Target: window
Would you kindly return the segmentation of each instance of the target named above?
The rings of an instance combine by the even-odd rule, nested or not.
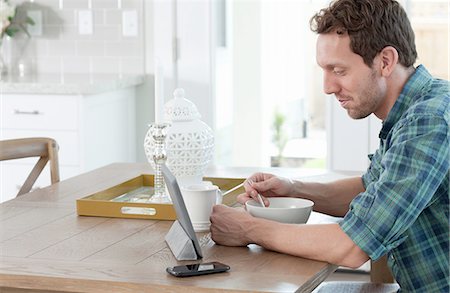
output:
[[[331,134],[327,134],[327,98],[322,89],[322,73],[315,60],[315,45],[316,35],[309,30],[309,19],[316,12],[328,4],[328,0],[318,1],[242,1],[220,0],[214,7],[213,22],[216,26],[216,39],[213,48],[215,111],[216,149],[215,163],[219,165],[238,166],[263,166],[275,165],[311,168],[326,168],[327,155],[330,155]],[[417,64],[424,64],[433,75],[448,80],[448,1],[405,0],[401,2],[410,17],[416,36],[416,43],[419,56]],[[366,144],[371,145],[369,152],[377,146],[377,135],[379,120],[376,127],[369,123],[361,124],[357,127],[366,128],[367,136],[376,136]],[[365,161],[359,164],[358,170],[367,165]],[[345,123],[357,123],[347,118]]]
[[[215,52],[216,140],[216,155],[215,162],[220,165],[265,166],[274,165],[325,168],[326,145],[325,124],[325,96],[322,92],[321,80],[322,76],[315,62],[315,34],[309,30],[309,20],[313,13],[325,5],[327,1],[220,1],[215,10],[213,16],[219,29],[212,30],[220,33],[216,40]]]
[[[449,78],[449,16],[449,5],[447,0],[430,1],[422,0],[405,0],[403,4],[409,16],[415,33],[418,56],[417,64],[424,64],[427,68],[434,76],[448,80]]]

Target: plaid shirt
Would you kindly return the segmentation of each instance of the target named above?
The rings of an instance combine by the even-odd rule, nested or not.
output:
[[[419,66],[406,84],[383,124],[380,134],[380,146],[373,156],[369,156],[372,163],[362,178],[365,190],[352,201],[349,211],[341,223],[341,227],[354,242],[375,261],[387,253],[388,264],[402,291],[409,292],[449,292],[449,164],[450,158],[449,143],[450,105],[449,82],[433,78],[423,66]]]

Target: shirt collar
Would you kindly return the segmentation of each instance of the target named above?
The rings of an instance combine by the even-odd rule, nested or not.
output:
[[[417,96],[421,91],[424,85],[429,82],[432,77],[423,65],[419,65],[416,69],[414,73],[412,74],[403,88],[402,91],[394,104],[387,117],[383,122],[382,128],[379,134],[379,138],[384,139],[386,138],[388,133],[395,124],[401,118],[404,113],[415,100]]]

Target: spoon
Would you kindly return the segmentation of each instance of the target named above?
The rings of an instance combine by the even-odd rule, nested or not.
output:
[[[222,196],[224,196],[240,188],[244,185],[245,181],[240,184],[230,189],[222,194]]]
[[[257,192],[258,202],[259,202],[261,206],[265,208],[266,207],[262,198],[262,196],[258,193]],[[253,187],[253,184],[255,182],[251,179],[247,179],[247,181],[249,184],[249,185]]]

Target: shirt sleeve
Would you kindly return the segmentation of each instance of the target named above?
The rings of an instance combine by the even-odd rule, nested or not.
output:
[[[363,178],[366,191],[360,194],[352,201],[349,211],[340,224],[344,232],[364,251],[369,255],[371,259],[376,260],[402,243],[407,237],[405,232],[416,220],[422,211],[434,201],[433,197],[440,184],[447,175],[449,168],[449,143],[448,124],[443,118],[430,115],[408,120],[399,127],[393,130],[393,134],[387,137],[383,151],[377,151],[372,159],[371,165]]]

